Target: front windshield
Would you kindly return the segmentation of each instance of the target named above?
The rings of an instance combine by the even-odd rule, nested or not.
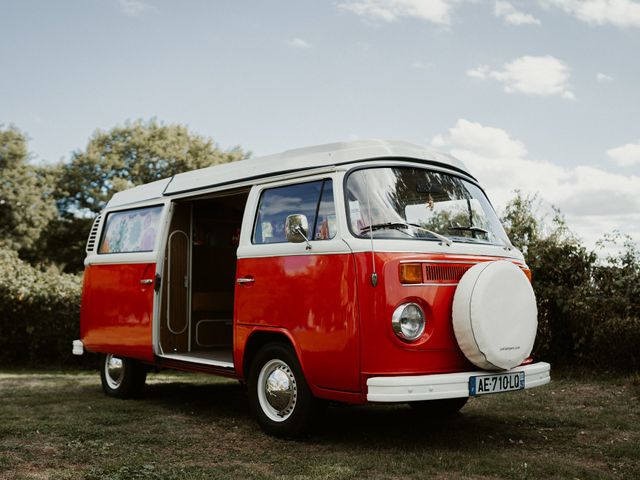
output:
[[[481,189],[472,183],[454,175],[417,168],[401,167],[359,169],[348,176],[347,183],[347,196],[350,228],[357,237],[394,238],[443,241],[443,236],[454,242],[509,245],[506,235],[492,207]]]

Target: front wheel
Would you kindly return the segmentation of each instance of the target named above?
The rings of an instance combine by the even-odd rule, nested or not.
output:
[[[102,367],[100,373],[102,386],[103,390],[107,395],[119,398],[131,398],[139,395],[143,389],[146,379],[147,371],[146,367],[139,362],[135,360],[110,354],[103,355]]]
[[[291,348],[283,344],[268,344],[259,351],[255,359],[251,364],[248,378],[249,400],[251,408],[261,428],[268,434],[280,437],[297,437],[304,433],[308,428],[315,414],[319,413],[319,403],[313,396],[307,384],[296,356]]]

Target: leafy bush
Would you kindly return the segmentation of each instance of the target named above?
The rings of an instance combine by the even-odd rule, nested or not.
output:
[[[0,248],[0,365],[49,365],[76,364],[80,362],[71,355],[71,342],[79,337],[79,313],[81,290],[81,276],[57,273],[54,269],[45,270],[37,268],[21,260],[16,252]]]
[[[604,257],[588,250],[568,228],[558,211],[549,223],[537,215],[537,197],[523,197],[518,193],[507,207],[503,220],[510,237],[516,246],[521,249],[532,272],[533,284],[537,299],[539,327],[533,356],[562,364],[572,364],[598,368],[634,371],[640,368],[640,257],[637,247],[630,239],[619,235],[605,237],[600,246],[616,252]]]
[[[582,357],[584,361],[589,354],[592,358],[589,363],[602,362],[601,367],[640,371],[640,253],[636,245],[627,237],[615,235],[604,238],[602,245],[610,247],[623,243],[617,255],[610,255],[594,267],[593,276],[594,291],[591,296],[591,319],[593,323],[591,328],[592,336],[591,350],[583,353]]]

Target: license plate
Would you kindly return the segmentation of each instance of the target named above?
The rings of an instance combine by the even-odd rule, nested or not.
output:
[[[470,396],[510,391],[521,390],[525,388],[525,376],[524,372],[513,372],[513,373],[473,376],[469,377],[469,392]]]

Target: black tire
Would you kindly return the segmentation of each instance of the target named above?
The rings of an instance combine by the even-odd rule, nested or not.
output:
[[[100,374],[103,391],[108,395],[117,398],[130,398],[139,396],[142,392],[146,380],[147,368],[142,364],[139,361],[110,354],[102,355]]]
[[[302,371],[296,355],[292,348],[282,343],[270,343],[261,348],[249,367],[248,385],[249,401],[250,407],[258,423],[265,433],[278,437],[293,438],[298,437],[306,433],[316,417],[322,414],[323,402],[319,401],[313,397]],[[270,378],[274,380],[271,384],[274,388],[273,393],[269,393],[266,382]],[[282,389],[276,391],[276,387],[292,387]]]
[[[468,400],[468,397],[461,397],[459,398],[455,398],[434,400],[411,402],[408,403],[414,410],[417,413],[422,416],[434,419],[444,418],[452,416],[459,412],[464,407]]]

